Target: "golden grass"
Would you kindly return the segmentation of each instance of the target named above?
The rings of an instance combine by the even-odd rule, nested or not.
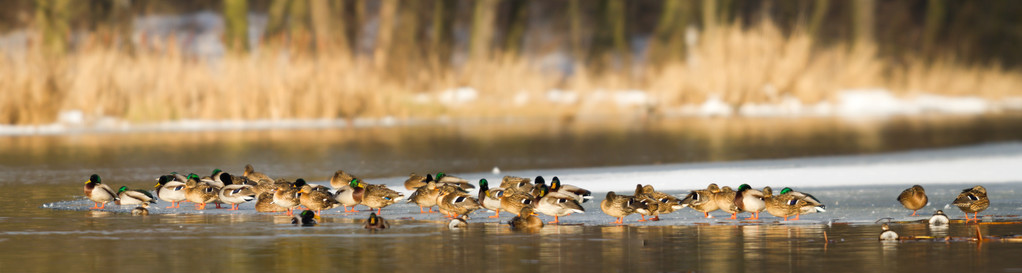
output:
[[[307,56],[265,46],[261,53],[206,61],[196,60],[171,47],[161,52],[142,52],[134,56],[101,46],[88,46],[58,60],[46,58],[35,49],[23,56],[0,58],[0,124],[38,124],[54,122],[58,111],[80,109],[89,117],[112,116],[136,122],[194,119],[296,119],[373,117],[502,116],[525,117],[558,117],[595,114],[610,115],[648,111],[616,107],[606,101],[592,102],[586,100],[597,90],[645,89],[658,103],[647,107],[662,109],[700,103],[713,95],[735,106],[745,103],[770,103],[789,96],[810,103],[833,99],[840,89],[882,87],[903,95],[926,93],[953,95],[972,95],[995,99],[1022,95],[1022,74],[995,66],[965,66],[949,57],[932,61],[910,58],[907,63],[895,64],[877,57],[874,45],[821,47],[806,33],[785,34],[768,22],[746,29],[735,26],[719,27],[701,34],[698,42],[690,48],[690,58],[643,69],[644,73],[632,74],[630,70],[595,73],[582,67],[570,77],[541,70],[530,60],[502,54],[489,60],[477,60],[459,70],[435,69],[422,63],[421,67],[402,67],[399,71],[380,69],[369,59],[337,57],[330,54]],[[443,90],[469,85],[479,91],[479,100],[463,105],[416,101],[417,94],[435,97]],[[576,91],[581,101],[566,105],[545,101],[545,91],[555,88]],[[514,103],[516,98],[527,97],[526,103]]]

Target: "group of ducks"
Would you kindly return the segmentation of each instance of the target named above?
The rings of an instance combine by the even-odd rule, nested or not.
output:
[[[967,224],[971,221],[979,223],[978,213],[986,209],[991,205],[986,190],[983,186],[978,185],[971,188],[963,189],[952,203],[965,213]],[[923,187],[919,185],[914,185],[901,193],[896,199],[906,208],[913,211],[912,216],[916,216],[918,210],[922,208],[928,204],[928,198]],[[949,226],[950,220],[942,210],[937,210],[928,221],[931,226]],[[899,240],[900,238],[896,232],[890,229],[889,224],[883,223],[881,229],[880,240]],[[969,217],[969,213],[973,214],[972,218]]]

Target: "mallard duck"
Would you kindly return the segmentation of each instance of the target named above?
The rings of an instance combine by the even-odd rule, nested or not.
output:
[[[142,202],[139,207],[135,207],[131,212],[131,215],[136,216],[146,216],[150,214],[149,209],[148,211],[149,203],[147,202]]]
[[[633,196],[621,195],[617,195],[612,191],[607,193],[606,198],[601,203],[601,210],[608,215],[617,218],[617,220],[611,223],[618,224],[623,224],[623,218],[630,214],[647,210],[647,206],[634,198]]]
[[[978,223],[978,213],[988,208],[990,204],[986,189],[982,186],[977,185],[971,188],[964,189],[952,203],[964,212],[966,213],[966,224],[970,221],[974,221]],[[974,213],[972,220],[968,217],[968,213]]]
[[[910,216],[917,216],[917,210],[922,208],[927,204],[928,200],[927,196],[923,187],[919,185],[915,185],[903,191],[896,199],[906,208],[910,210],[913,210],[913,214]]]
[[[100,176],[97,174],[92,174],[89,179],[85,182],[84,189],[84,194],[96,204],[89,209],[104,209],[107,202],[121,200],[118,196],[109,186],[102,184]]]
[[[220,189],[208,184],[209,183],[200,182],[198,176],[193,174],[189,179],[190,180],[186,183],[185,192],[186,201],[187,200],[196,204],[196,210],[204,210],[207,203],[213,202],[217,200],[219,191]]]
[[[454,218],[449,222],[448,227],[450,229],[460,229],[467,228],[468,226],[467,219],[468,221],[468,216],[466,215],[461,215],[460,217]]]
[[[465,179],[458,177],[449,175],[443,172],[438,172],[434,180],[441,184],[448,184],[457,186],[465,190],[474,189],[475,186]]]
[[[340,206],[340,204],[329,191],[322,189],[317,190],[316,188],[310,185],[304,185],[301,189],[301,193],[299,200],[300,204],[305,207],[316,212],[317,216],[323,210],[328,210]]]
[[[253,186],[241,184],[229,184],[219,190],[218,194],[219,200],[231,206],[230,210],[238,210],[239,204],[251,201],[256,199],[256,194],[253,188]]]
[[[714,197],[715,194],[720,191],[719,187],[715,184],[711,184],[704,190],[692,190],[687,196],[681,200],[682,206],[688,206],[699,212],[703,212],[705,218],[710,218],[713,217],[707,213],[718,209],[717,203]]]
[[[884,241],[897,240],[899,239],[899,235],[897,233],[890,229],[889,224],[885,223],[881,225],[882,231],[879,236],[879,240]]]
[[[119,199],[115,204],[122,205],[137,205],[145,203],[155,203],[156,201],[154,196],[150,192],[143,190],[137,189],[133,190],[129,190],[127,186],[122,186],[117,190],[117,195]]]
[[[301,195],[300,189],[291,184],[282,183],[278,184],[277,188],[273,195],[273,203],[286,209],[288,215],[294,215],[293,210],[296,206],[297,207],[300,203],[299,199]]]
[[[656,191],[652,185],[646,185],[642,186],[643,193],[648,197],[658,202],[657,211],[654,215],[655,217],[650,220],[656,221],[660,220],[659,217],[660,214],[668,214],[673,212],[679,209],[684,208],[684,206],[679,199],[671,195],[662,192]]]
[[[437,197],[439,193],[439,189],[434,181],[428,181],[425,186],[420,187],[416,188],[414,192],[409,196],[408,203],[414,203],[420,207],[420,213],[433,213],[432,207],[437,205]],[[424,211],[423,208],[428,208],[430,211]]]
[[[928,222],[930,226],[945,226],[949,225],[950,221],[950,219],[944,214],[942,210],[937,210],[931,217]]]
[[[503,176],[501,183],[500,188],[504,189],[505,193],[506,194],[510,192],[520,192],[528,194],[531,194],[533,188],[533,184],[531,183],[531,179],[513,176]]]
[[[781,190],[780,194],[785,195],[790,195],[794,196],[800,200],[812,206],[801,206],[800,209],[799,214],[808,214],[826,211],[826,206],[821,203],[817,198],[810,194],[793,190],[788,187],[786,187]],[[799,215],[796,215],[795,221],[799,219]]]
[[[365,184],[365,190],[361,204],[373,209],[377,209],[377,214],[381,214],[382,208],[388,206],[397,202],[404,198],[403,194],[390,189],[386,185],[372,184]]]
[[[179,208],[181,202],[186,200],[185,191],[186,183],[177,181],[175,175],[163,175],[158,180],[158,184],[155,186],[156,190],[156,196],[165,201],[171,202],[171,206],[165,208]]]
[[[358,178],[342,170],[337,170],[331,178],[330,183],[331,187],[336,190],[342,187],[346,186],[350,186],[350,181],[354,179],[358,179]]]
[[[273,202],[274,191],[270,190],[259,194],[257,200],[255,207],[257,212],[286,212],[288,209],[278,205]]]
[[[349,184],[338,187],[333,197],[344,207],[344,212],[356,212],[354,207],[362,203],[363,198],[365,194],[365,188],[358,178],[354,178],[349,181]],[[353,209],[351,211],[347,210],[349,206]]]
[[[309,210],[305,210],[293,217],[291,222],[293,225],[308,226],[315,226],[318,222],[316,218],[318,217],[313,211]]]
[[[741,212],[741,209],[734,203],[737,192],[733,190],[727,186],[723,186],[721,190],[713,195],[715,201],[719,209],[728,213],[732,215],[730,219],[737,219],[737,213]]]
[[[405,189],[410,190],[416,190],[416,189],[426,185],[428,181],[429,182],[433,181],[433,178],[431,174],[426,174],[426,176],[423,176],[413,173],[408,176],[410,177],[404,182]]]
[[[482,207],[495,212],[496,213],[488,218],[499,218],[499,214],[501,207],[500,199],[504,194],[504,190],[501,188],[489,188],[487,179],[480,179],[479,184],[480,189],[477,198],[479,202]]]
[[[646,205],[646,209],[641,211],[637,211],[640,215],[641,219],[637,221],[643,222],[646,221],[645,216],[655,216],[658,220],[659,210],[659,202],[653,198],[649,195],[644,193],[643,185],[637,184],[633,197],[639,202]]]
[[[562,184],[559,178],[555,176],[552,180],[550,187],[550,192],[557,192],[569,194],[576,196],[578,202],[582,203],[590,201],[592,198],[591,191],[571,185]]]
[[[519,211],[518,215],[511,219],[509,222],[510,227],[515,230],[537,230],[543,227],[544,223],[535,215],[533,206],[526,206]]]
[[[441,194],[443,196],[437,202],[439,211],[451,218],[455,218],[460,215],[466,215],[480,208],[480,206],[477,200],[467,193],[460,191],[454,191]]]
[[[548,222],[552,224],[559,223],[559,216],[564,216],[569,215],[572,213],[584,213],[584,209],[578,201],[573,197],[563,193],[550,191],[549,187],[543,184],[540,188],[540,194],[535,206],[535,211],[546,215],[555,217],[555,221]]]
[[[541,187],[547,187],[545,180],[542,176],[536,176],[533,180],[533,185],[532,190],[533,191],[529,192],[531,196],[537,197],[540,195]]]
[[[258,172],[256,172],[251,164],[246,164],[245,169],[243,175],[246,178],[252,181],[259,181],[265,179],[270,181],[274,181],[275,180],[266,175],[262,173]]]
[[[526,193],[520,192],[508,192],[506,189],[501,200],[500,198],[501,208],[505,211],[517,215],[523,207],[534,206],[534,197]]]
[[[774,195],[770,187],[764,187],[763,192],[765,204],[765,210],[772,215],[779,217],[783,217],[785,221],[788,221],[788,217],[795,216],[794,220],[799,220],[799,216],[807,211],[823,210],[824,205],[807,202],[807,198],[802,198],[798,195],[792,193],[792,191],[785,192],[784,194]]]
[[[745,220],[759,220],[759,213],[765,209],[764,193],[761,191],[753,189],[747,184],[741,184],[739,187],[735,197],[734,204],[743,212],[749,212],[753,215]]]
[[[370,216],[366,221],[364,225],[365,229],[373,230],[377,230],[389,228],[389,225],[385,219],[379,216],[375,213],[371,212]]]
[[[236,184],[241,185],[250,185],[254,186],[258,183],[243,176],[231,175],[219,169],[214,169],[212,177],[217,181],[222,183],[226,185]],[[228,174],[226,176],[223,174]]]

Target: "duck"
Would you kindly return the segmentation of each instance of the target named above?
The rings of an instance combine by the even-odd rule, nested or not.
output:
[[[390,226],[385,219],[379,216],[375,213],[371,212],[369,217],[366,221],[364,225],[364,229],[375,230],[386,229]]]
[[[232,206],[229,210],[238,210],[239,204],[255,200],[257,195],[253,186],[242,184],[231,184],[223,187],[218,193],[219,200]]]
[[[344,207],[344,212],[356,212],[355,206],[361,204],[365,195],[365,188],[359,179],[353,177],[349,182],[349,184],[338,187],[333,197]],[[352,210],[348,211],[348,207],[352,207]],[[337,177],[336,173],[334,177]]]
[[[468,180],[458,177],[448,175],[443,172],[438,172],[435,178],[436,181],[441,184],[448,184],[457,186],[465,190],[473,189],[476,187],[471,184]]]
[[[917,211],[927,205],[928,199],[924,189],[921,185],[915,185],[905,190],[896,198],[906,209],[913,210],[913,214],[910,216],[917,216]]]
[[[987,196],[987,190],[982,186],[978,185],[971,188],[964,189],[953,202],[952,204],[956,205],[959,209],[966,213],[966,224],[970,221],[979,222],[978,213],[988,208],[990,204],[990,202]],[[968,213],[972,213],[974,214],[972,219],[968,218]]]
[[[104,209],[107,202],[116,201],[121,200],[118,196],[109,186],[102,184],[100,176],[97,174],[92,174],[89,179],[85,181],[84,192],[87,197],[95,203],[95,205],[89,209]]]
[[[420,207],[420,213],[434,213],[432,207],[437,205],[437,197],[439,194],[439,190],[435,181],[428,181],[425,186],[418,187],[409,197],[407,203],[414,203]],[[423,208],[428,208],[428,211],[424,211]]]
[[[337,170],[331,178],[330,183],[331,187],[336,190],[342,188],[340,187],[349,186],[351,180],[354,179],[358,179],[358,178],[342,170]]]
[[[581,188],[572,185],[562,184],[560,180],[557,176],[554,176],[550,185],[550,192],[557,192],[566,194],[570,194],[576,196],[576,200],[580,203],[584,203],[590,201],[592,197],[591,191]]]
[[[253,166],[250,164],[246,164],[243,174],[244,177],[252,181],[258,181],[266,179],[265,180],[273,181],[275,180],[271,178],[263,173],[255,171]]]
[[[433,178],[431,174],[426,174],[426,176],[419,175],[415,173],[411,173],[408,178],[404,183],[405,189],[413,191],[425,185],[429,182],[433,181]]]
[[[534,183],[531,192],[529,192],[531,196],[537,197],[540,195],[541,187],[546,187],[545,180],[542,176],[538,176],[533,179]]]
[[[383,207],[388,206],[397,202],[404,198],[403,194],[390,189],[386,185],[376,184],[365,184],[365,190],[361,204],[373,209],[377,209],[377,214],[380,215]]]
[[[637,200],[632,196],[622,195],[618,195],[614,192],[611,191],[607,193],[605,200],[601,201],[601,210],[608,215],[617,218],[612,224],[623,224],[623,218],[630,214],[647,210],[647,206]]]
[[[647,209],[641,211],[637,211],[641,217],[638,221],[642,222],[647,221],[646,216],[655,216],[658,220],[659,212],[659,202],[651,197],[650,195],[644,193],[643,185],[637,184],[634,194],[635,199],[641,203],[646,205]]]
[[[262,180],[256,181],[253,182],[253,191],[255,191],[257,195],[261,194],[265,192],[271,192],[276,189],[277,186],[274,180],[263,179]]]
[[[185,188],[185,196],[187,200],[196,204],[196,210],[204,210],[207,203],[217,201],[219,189],[205,182],[200,182],[197,175],[191,174]]]
[[[442,196],[437,202],[438,208],[440,212],[445,214],[450,218],[455,218],[461,215],[466,215],[481,208],[477,200],[467,193],[456,190],[454,191],[449,191],[440,195]],[[449,185],[446,187],[450,187],[454,185]]]
[[[735,198],[738,193],[727,186],[723,186],[720,191],[714,194],[714,199],[719,209],[728,213],[731,214],[730,219],[737,219],[737,213],[741,212],[741,210],[735,203]]]
[[[273,203],[286,209],[286,215],[294,215],[293,209],[300,204],[299,198],[301,194],[300,189],[296,187],[292,184],[284,183],[279,183],[273,195]]]
[[[780,194],[785,195],[790,195],[794,196],[800,200],[812,206],[801,206],[800,209],[799,214],[808,214],[826,211],[826,206],[818,199],[812,195],[807,193],[793,190],[789,187],[786,187],[781,190]],[[797,214],[794,220],[798,220],[799,216]]]
[[[708,213],[718,209],[717,203],[715,200],[714,195],[720,191],[720,189],[714,182],[708,185],[707,189],[701,190],[693,190],[684,198],[681,201],[682,206],[690,207],[699,212],[703,212],[705,218],[713,218]]]
[[[462,215],[458,217],[451,219],[451,220],[448,225],[448,228],[453,230],[454,229],[463,229],[468,227],[468,216],[466,215]]]
[[[131,211],[131,215],[134,216],[148,216],[150,213],[148,209],[149,205],[149,203],[148,202],[144,202],[139,205],[141,206],[136,207]]]
[[[512,230],[537,230],[543,227],[544,224],[542,220],[535,216],[534,209],[532,206],[526,206],[519,211],[518,215],[513,218],[508,222]]]
[[[306,226],[314,226],[318,223],[317,218],[318,217],[313,211],[309,210],[305,210],[300,213],[294,216],[293,217],[291,222],[293,225]]]
[[[133,190],[129,190],[127,186],[122,186],[117,190],[117,195],[119,199],[115,204],[122,205],[137,205],[145,203],[155,203],[156,201],[155,197],[149,191],[138,189]]]
[[[559,217],[569,215],[573,213],[584,213],[584,209],[578,201],[573,197],[560,192],[551,192],[549,188],[545,184],[540,187],[540,194],[536,203],[534,211],[550,216],[555,217],[555,221],[547,222],[551,224],[559,223]]]
[[[684,206],[678,198],[668,194],[662,192],[656,191],[653,185],[646,185],[642,186],[643,193],[654,200],[658,202],[658,212],[654,215],[656,216],[650,220],[656,221],[660,221],[659,214],[668,214],[680,209],[684,208]]]
[[[770,187],[766,187],[762,190],[765,204],[765,210],[770,214],[777,217],[782,217],[786,222],[790,216],[795,216],[794,220],[799,220],[799,216],[805,212],[807,207],[814,211],[818,210],[823,210],[823,205],[819,205],[808,202],[805,198],[801,198],[797,195],[786,192],[784,194],[774,195]]]
[[[734,204],[743,212],[749,212],[753,215],[745,220],[759,220],[759,213],[765,209],[764,193],[761,191],[753,189],[747,184],[741,184],[735,194]]]
[[[504,196],[504,190],[501,188],[489,188],[488,181],[485,179],[480,179],[479,184],[480,189],[477,198],[481,206],[486,209],[493,211],[496,213],[488,218],[499,218],[499,215],[501,207],[501,203],[500,199]]]
[[[942,210],[937,210],[931,217],[928,221],[930,226],[948,226],[950,222],[950,219],[946,216]]]
[[[310,185],[304,185],[301,189],[301,194],[299,198],[299,203],[310,210],[314,210],[318,216],[322,210],[328,210],[340,206],[340,202],[335,199],[332,193],[325,189],[318,189]]]
[[[256,181],[251,180],[243,176],[231,175],[219,169],[214,169],[212,177],[216,180],[226,185],[237,184],[246,185],[250,185],[254,186],[257,184]],[[223,174],[228,174],[226,176]]]
[[[501,181],[500,188],[504,189],[505,193],[516,192],[531,193],[533,188],[533,184],[531,183],[531,179],[527,178],[520,177],[514,176],[504,176]]]
[[[257,212],[286,212],[288,209],[278,205],[273,202],[274,191],[266,191],[258,195],[257,200],[255,207]]]
[[[501,208],[505,211],[517,215],[518,215],[521,209],[525,207],[534,206],[534,197],[526,193],[522,192],[510,192],[510,193],[505,190],[501,199],[500,198]]]
[[[895,231],[891,230],[888,224],[886,223],[885,223],[881,225],[882,232],[879,236],[879,240],[884,241],[891,241],[898,240],[899,236]]]
[[[169,175],[164,175],[159,178],[156,187],[156,196],[160,199],[171,202],[172,205],[164,208],[179,208],[181,202],[186,200],[185,191],[186,183],[178,181],[174,174]]]

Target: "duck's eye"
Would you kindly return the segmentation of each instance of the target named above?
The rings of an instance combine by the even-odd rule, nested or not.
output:
[[[789,205],[795,205],[797,202],[797,200],[790,200],[786,203]]]

